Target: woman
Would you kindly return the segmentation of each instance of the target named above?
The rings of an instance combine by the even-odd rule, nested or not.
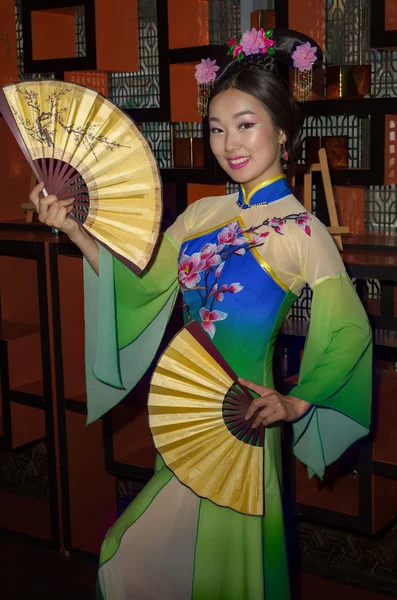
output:
[[[309,474],[322,477],[326,465],[336,460],[351,443],[368,433],[370,416],[371,334],[366,315],[350,281],[334,243],[323,225],[294,198],[283,175],[280,161],[288,155],[294,159],[299,146],[299,113],[283,82],[269,65],[270,57],[247,59],[259,49],[272,47],[277,57],[281,36],[257,39],[258,32],[249,32],[254,43],[248,44],[245,58],[233,60],[215,82],[209,104],[210,141],[212,150],[222,168],[241,186],[238,193],[220,197],[205,198],[191,205],[165,233],[153,264],[141,278],[135,276],[67,218],[69,204],[51,197],[38,201],[39,185],[30,197],[38,209],[40,220],[67,233],[83,252],[91,268],[86,266],[87,388],[97,407],[90,414],[91,421],[124,395],[141,376],[153,358],[173,306],[178,286],[183,294],[186,320],[196,318],[245,385],[258,394],[246,416],[257,414],[254,425],[265,424],[265,517],[249,516],[216,505],[182,485],[158,456],[154,477],[108,532],[102,548],[97,597],[114,600],[147,599],[166,600],[288,600],[289,588],[280,491],[281,480],[280,421],[294,422],[294,454],[308,466]],[[276,335],[289,309],[307,282],[313,290],[311,323],[298,384],[287,397],[273,389],[272,352]],[[283,34],[289,56],[296,45],[294,34]]]

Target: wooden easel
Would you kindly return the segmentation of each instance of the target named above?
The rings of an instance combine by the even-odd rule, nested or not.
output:
[[[336,244],[339,250],[343,252],[343,247],[341,235],[349,233],[349,227],[339,225],[339,221],[336,209],[336,205],[331,182],[326,150],[322,147],[319,151],[319,163],[314,163],[306,170],[305,166],[302,167],[294,165],[290,166],[289,173],[290,185],[293,190],[295,187],[296,170],[305,170],[304,179],[304,198],[303,205],[308,212],[312,212],[312,173],[320,171],[322,175],[322,178],[325,194],[330,224],[327,228],[329,232],[334,238]]]

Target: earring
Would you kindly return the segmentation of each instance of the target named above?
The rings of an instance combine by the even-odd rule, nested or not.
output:
[[[289,157],[288,151],[287,151],[285,146],[285,142],[283,142],[281,151],[279,156],[280,160],[285,160],[283,161],[287,162]]]

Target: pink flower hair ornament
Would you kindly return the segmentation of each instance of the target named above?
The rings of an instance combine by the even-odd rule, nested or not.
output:
[[[323,54],[321,49],[314,40],[303,34],[290,30],[270,29],[266,30],[254,28],[232,38],[227,42],[227,53],[235,61],[247,63],[263,61],[264,68],[270,67],[275,62],[267,60],[270,58],[294,68],[295,72],[294,89],[294,96],[297,101],[304,101],[310,99],[312,92],[312,73],[314,69],[322,64]],[[195,77],[198,83],[197,106],[198,114],[206,117],[211,90],[218,75],[219,67],[213,59],[203,59],[196,67]]]
[[[252,27],[251,31],[248,30],[237,38],[232,38],[227,44],[229,48],[228,54],[231,55],[240,62],[245,58],[250,56],[268,54],[274,57],[275,51],[273,47],[275,43],[271,38],[273,34],[273,30],[265,30],[262,27],[259,31]]]
[[[196,70],[195,77],[199,84],[209,84],[215,80],[217,75],[217,71],[218,71],[220,67],[216,65],[216,60],[212,60],[209,58],[205,59],[201,59],[201,61],[195,68]]]
[[[297,46],[295,50],[291,56],[293,63],[293,67],[298,69],[302,72],[311,70],[317,59],[316,55],[317,53],[317,47],[311,46],[310,42],[305,42],[307,43]]]
[[[218,71],[220,67],[216,64],[216,60],[212,60],[208,58],[206,59],[201,59],[201,62],[196,67],[195,77],[198,83],[197,102],[197,113],[203,117],[207,115],[209,96]]]
[[[296,100],[301,101],[309,100],[312,94],[312,86],[313,88],[312,77],[313,67],[317,60],[317,47],[311,45],[309,41],[297,46],[291,56],[293,62],[293,66],[295,70],[294,87],[294,96]]]

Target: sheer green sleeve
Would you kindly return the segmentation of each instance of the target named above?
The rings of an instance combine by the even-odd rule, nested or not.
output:
[[[99,278],[84,260],[85,332],[86,337],[85,346],[86,374],[88,414],[87,423],[96,420],[118,403],[132,389],[145,373],[153,359],[160,343],[173,308],[178,291],[177,264],[179,247],[170,235],[165,234],[160,244],[158,252],[150,267],[141,276],[137,276],[100,246],[99,269]]]
[[[290,391],[290,395],[305,400],[313,405],[307,414],[293,425],[294,437],[293,445],[295,456],[308,466],[309,477],[315,474],[322,478],[326,466],[338,459],[343,452],[354,442],[369,433],[371,413],[372,383],[372,333],[366,314],[350,280],[344,271],[338,275],[324,278],[313,286],[313,295],[310,326],[302,360],[298,385]]]

